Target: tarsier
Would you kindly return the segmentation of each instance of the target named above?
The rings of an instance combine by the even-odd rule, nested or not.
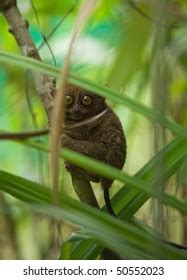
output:
[[[66,127],[62,136],[62,142],[63,146],[115,167],[122,170],[126,156],[126,141],[121,124],[118,118],[112,110],[106,103],[104,98],[96,95],[77,86],[70,84],[68,84],[66,88],[65,97],[65,102],[66,106],[65,115]],[[88,181],[95,182],[100,182],[104,192],[104,197],[107,209],[110,214],[115,215],[110,202],[109,193],[109,189],[114,181],[108,179],[92,173],[88,170],[82,169],[68,162],[65,163],[66,168],[70,173]],[[76,127],[79,122],[81,125]]]
[[[62,136],[62,143],[64,147],[68,148],[115,167],[122,170],[126,157],[126,139],[119,119],[112,110],[106,103],[104,98],[96,95],[77,86],[68,83],[65,93],[65,100],[66,108],[65,119],[66,123],[64,132]],[[91,182],[100,182],[104,192],[104,197],[107,209],[110,214],[116,216],[112,208],[109,196],[109,189],[114,181],[108,179],[92,173],[86,169],[82,169],[66,161],[65,165],[70,174]],[[105,249],[103,256],[107,259],[115,259],[119,257],[115,253]],[[187,250],[186,246],[181,245],[165,240],[160,240],[163,242],[171,245],[179,249]]]

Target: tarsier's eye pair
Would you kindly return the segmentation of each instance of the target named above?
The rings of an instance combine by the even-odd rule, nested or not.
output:
[[[85,105],[83,106],[88,106],[92,104],[93,99],[92,97],[88,95],[83,95],[85,96],[82,96],[80,100],[81,104]],[[65,98],[65,102],[67,106],[69,106],[73,104],[74,103],[74,99],[72,95],[68,94],[67,94]]]

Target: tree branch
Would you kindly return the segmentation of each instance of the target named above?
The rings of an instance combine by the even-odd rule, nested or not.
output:
[[[24,55],[42,61],[36,47],[28,31],[28,21],[24,20],[17,6],[17,0],[1,0],[0,5],[0,10],[3,14],[10,26],[9,30],[12,34],[21,50]],[[50,123],[51,119],[51,115],[53,106],[53,98],[51,94],[51,89],[54,85],[52,79],[46,75],[38,72],[32,71],[33,80],[35,88],[40,97],[43,104]]]
[[[31,131],[26,132],[10,133],[0,133],[0,140],[18,140],[18,139],[22,140],[33,137],[36,137],[48,134],[49,130],[47,129],[43,129],[45,130]]]

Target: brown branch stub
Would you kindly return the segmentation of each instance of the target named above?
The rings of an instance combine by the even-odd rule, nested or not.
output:
[[[28,22],[24,19],[19,10],[17,6],[17,0],[0,0],[0,10],[3,14],[10,26],[9,30],[10,30],[22,52],[24,55],[41,61],[41,59],[37,49],[29,33],[28,28]],[[53,106],[53,97],[51,94],[51,89],[53,85],[52,79],[46,75],[38,72],[32,71],[33,80],[34,84],[36,90],[39,95],[49,119],[49,123],[51,122],[51,118]]]

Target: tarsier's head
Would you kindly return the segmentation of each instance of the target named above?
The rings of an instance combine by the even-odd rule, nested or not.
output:
[[[66,88],[65,96],[66,112],[66,121],[76,122],[77,121],[81,121],[90,117],[94,116],[103,111],[106,107],[105,99],[96,95],[77,86],[71,85],[73,84],[68,84]]]

